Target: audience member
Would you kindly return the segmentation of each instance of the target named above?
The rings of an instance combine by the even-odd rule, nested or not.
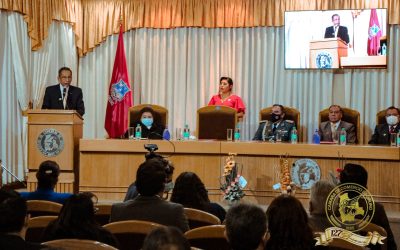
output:
[[[382,124],[377,124],[371,139],[368,143],[371,144],[380,144],[389,145],[390,143],[390,134],[393,133],[399,133],[400,131],[400,110],[397,108],[393,106],[386,108],[386,123]]]
[[[279,104],[274,104],[272,107],[272,112],[269,121],[261,121],[257,130],[254,136],[253,140],[272,141],[278,141],[280,140],[285,142],[290,141],[290,135],[292,130],[295,125],[293,121],[289,120],[283,120],[286,114],[283,106]]]
[[[223,222],[225,218],[226,210],[216,203],[210,202],[207,191],[204,184],[196,174],[192,172],[183,172],[177,177],[170,201],[181,204],[185,207],[197,209],[210,213],[216,216]]]
[[[331,105],[329,108],[329,120],[321,123],[319,129],[320,140],[323,141],[337,142],[339,138],[340,131],[345,128],[346,134],[347,143],[356,143],[356,139],[355,128],[354,124],[346,122],[341,120],[343,116],[343,112],[342,108],[338,105]]]
[[[264,249],[264,241],[266,234],[267,229],[266,220],[266,216],[263,210],[256,205],[248,204],[240,204],[230,208],[227,213],[225,223],[226,226],[225,231],[226,236],[230,245],[233,250],[249,250]]]
[[[335,185],[327,181],[321,180],[314,184],[311,188],[310,192],[309,211],[310,214],[309,219],[309,223],[311,227],[314,232],[324,232],[326,228],[333,226],[329,221],[326,214],[325,209],[326,200],[331,191],[335,188]]]
[[[45,247],[38,244],[32,243],[27,242],[24,240],[29,218],[27,214],[27,204],[26,200],[21,197],[16,191],[10,190],[0,189],[0,249],[9,249],[28,250],[41,249]]]
[[[162,227],[154,230],[147,235],[144,241],[143,245],[142,250],[190,250],[191,248],[189,243],[187,239],[185,238],[180,230],[174,227]]]
[[[187,218],[184,214],[183,206],[175,203],[166,201],[161,197],[164,191],[166,179],[165,169],[163,163],[158,158],[152,158],[154,159],[147,160],[139,166],[136,176],[136,185],[139,195],[135,199],[126,201],[127,202],[113,204],[110,217],[110,222],[126,220],[142,220],[149,221],[169,226],[175,226],[184,232],[189,229]]]
[[[151,107],[145,107],[140,110],[140,119],[139,121],[135,121],[133,125],[135,128],[139,125],[141,128],[141,137],[143,138],[156,139],[162,139],[163,137],[163,132],[165,128],[160,122],[159,120],[160,118],[154,111]]]
[[[59,203],[64,204],[66,199],[73,195],[69,193],[58,193],[54,191],[56,184],[57,184],[60,171],[59,165],[56,162],[48,160],[41,163],[38,170],[36,174],[37,181],[37,190],[33,192],[21,192],[22,197],[28,200],[46,200]]]
[[[368,177],[368,173],[364,167],[360,165],[356,164],[349,163],[344,166],[344,169],[340,173],[340,184],[351,183],[355,183],[367,188]],[[371,222],[382,227],[386,230],[387,234],[387,240],[386,244],[388,250],[393,250],[397,249],[396,243],[383,205],[375,201],[375,211]],[[374,246],[368,246],[372,249],[382,249],[378,244]]]
[[[270,250],[281,249],[292,250],[303,249],[301,250],[314,249],[315,243],[312,230],[308,223],[308,216],[300,201],[294,197],[289,195],[280,195],[271,202],[266,212],[269,237],[266,243],[265,249]]]
[[[49,223],[43,234],[42,241],[48,241],[58,239],[82,239],[93,240],[105,243],[112,246],[118,247],[116,240],[112,234],[97,223],[95,219],[95,209],[93,199],[98,199],[91,193],[82,193],[78,194],[75,194],[68,198],[62,208],[58,217],[55,221]]]

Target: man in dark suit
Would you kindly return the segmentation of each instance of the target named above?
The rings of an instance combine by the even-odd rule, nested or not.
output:
[[[72,80],[72,72],[70,68],[66,67],[59,68],[58,77],[59,84],[50,86],[46,88],[45,94],[43,102],[42,109],[57,109],[76,110],[82,117],[85,112],[85,109],[83,99],[82,91],[80,88],[70,85]]]
[[[333,26],[327,27],[325,33],[324,38],[334,38],[338,37],[340,38],[348,44],[349,42],[349,38],[348,31],[347,27],[343,26],[340,26],[340,17],[338,14],[334,14],[333,16],[332,14],[332,20]]]
[[[393,133],[399,133],[400,131],[400,113],[399,109],[393,106],[392,106],[386,109],[386,123],[376,125],[374,132],[370,141],[369,140],[369,144],[384,144],[389,145],[390,143],[390,134]]]
[[[340,131],[345,130],[346,134],[347,143],[356,143],[356,139],[355,128],[354,124],[343,121],[341,119],[343,115],[343,111],[339,105],[331,105],[329,108],[329,121],[322,122],[319,127],[319,133],[321,141],[330,141],[330,142],[334,141],[336,142],[339,138]],[[331,135],[334,134],[334,136]]]
[[[285,116],[285,111],[283,106],[279,104],[273,104],[271,116],[269,121],[261,121],[257,130],[252,140],[273,141],[278,141],[280,140],[284,142],[290,141],[291,132],[295,125],[293,121],[289,120],[282,120]]]
[[[152,158],[154,159],[147,160],[139,166],[136,176],[136,185],[139,195],[135,199],[126,201],[127,202],[113,204],[110,217],[110,222],[129,220],[141,220],[153,222],[168,226],[174,226],[178,228],[183,232],[189,230],[188,221],[184,214],[183,205],[178,204],[167,201],[161,198],[164,190],[167,177],[164,165],[158,158]]]

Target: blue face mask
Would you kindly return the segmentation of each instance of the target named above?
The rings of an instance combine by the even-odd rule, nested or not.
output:
[[[153,118],[142,118],[141,120],[142,124],[143,124],[147,127],[151,127],[153,123]]]

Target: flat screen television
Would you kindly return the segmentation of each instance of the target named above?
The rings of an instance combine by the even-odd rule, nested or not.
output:
[[[388,37],[387,34],[387,9],[364,9],[360,10],[338,10],[316,11],[285,11],[285,69],[324,69],[347,68],[387,68]]]

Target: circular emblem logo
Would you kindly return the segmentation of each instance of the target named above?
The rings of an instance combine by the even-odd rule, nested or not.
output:
[[[38,137],[37,142],[37,146],[39,150],[44,156],[48,157],[52,157],[57,155],[63,150],[64,146],[64,141],[62,136],[60,132],[54,129],[46,129],[42,131]]]
[[[291,174],[292,180],[296,185],[302,189],[310,189],[314,183],[320,180],[320,169],[317,163],[314,161],[310,159],[300,159],[294,162],[291,170]]]
[[[316,64],[317,68],[324,69],[328,69],[332,68],[333,59],[332,58],[331,54],[326,52],[321,52],[317,54],[316,60]]]
[[[338,227],[355,232],[360,230],[367,226],[372,219],[375,211],[375,203],[369,191],[359,184],[351,183],[345,183],[334,188],[328,196],[325,205],[326,215],[328,219],[333,226]]]

